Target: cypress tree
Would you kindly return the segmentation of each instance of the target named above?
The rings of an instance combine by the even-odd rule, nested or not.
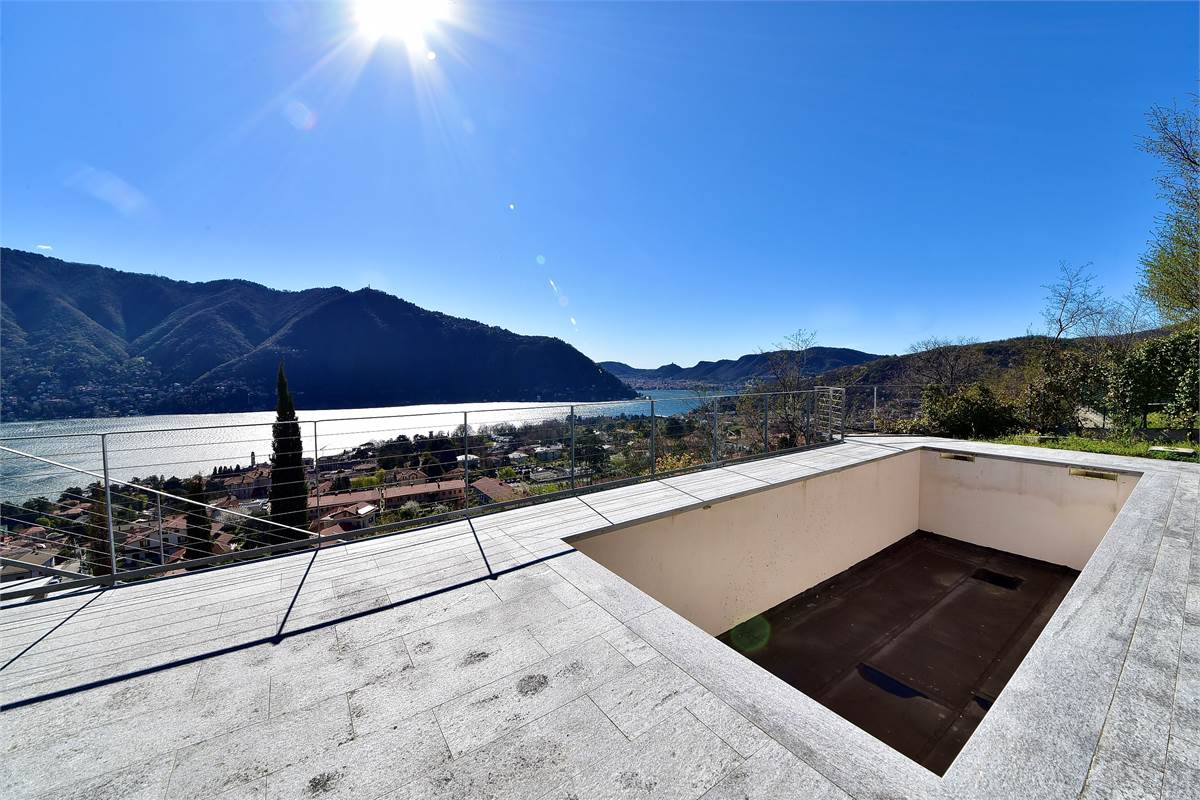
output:
[[[185,558],[189,560],[213,555],[212,548],[211,523],[206,509],[189,503],[185,505],[186,535],[185,545],[186,549]],[[187,498],[202,503],[206,503],[205,482],[201,475],[197,475],[187,481],[185,485]]]
[[[304,531],[307,523],[307,485],[303,462],[301,434],[282,361],[277,372],[277,417],[273,427],[271,487],[269,493],[272,520]],[[273,538],[279,541],[306,539],[307,533],[285,531],[273,527]]]
[[[91,507],[86,525],[80,535],[75,538],[80,551],[83,571],[94,576],[103,576],[112,574],[111,559],[108,544],[108,532],[107,505],[103,487],[98,483],[92,487],[90,499]]]

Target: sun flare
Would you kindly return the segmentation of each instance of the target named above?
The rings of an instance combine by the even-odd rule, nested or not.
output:
[[[437,23],[447,19],[450,13],[450,4],[448,0],[357,0],[354,5],[354,19],[360,34],[372,40],[387,38],[401,39],[408,48],[421,49],[425,47],[425,35],[435,27]]]

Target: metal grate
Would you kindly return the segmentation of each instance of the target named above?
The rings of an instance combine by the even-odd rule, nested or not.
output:
[[[844,439],[845,393],[845,389],[841,387],[817,386],[814,391],[815,410],[814,415],[814,432],[816,441],[839,441]]]

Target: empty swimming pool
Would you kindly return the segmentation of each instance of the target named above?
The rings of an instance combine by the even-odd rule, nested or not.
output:
[[[708,633],[717,636],[784,681],[935,773],[943,774],[1032,647],[1136,485],[1137,474],[946,451],[904,452],[762,488],[646,521],[571,538],[572,544]]]
[[[1004,687],[1078,574],[1075,570],[918,531],[846,571],[742,623],[718,637],[767,670],[935,773],[942,775]]]

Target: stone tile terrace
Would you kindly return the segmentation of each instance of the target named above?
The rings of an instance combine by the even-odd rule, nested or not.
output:
[[[1200,541],[1196,534],[1200,469],[1193,465],[940,440],[867,438],[483,517],[473,523],[495,579],[467,522],[219,570],[4,608],[1,619],[0,794],[7,798],[423,797],[574,798],[1197,797],[1200,784]],[[1142,472],[1134,493],[1020,669],[944,778],[936,777],[741,657],[562,541],[571,536],[707,503],[921,447]]]

